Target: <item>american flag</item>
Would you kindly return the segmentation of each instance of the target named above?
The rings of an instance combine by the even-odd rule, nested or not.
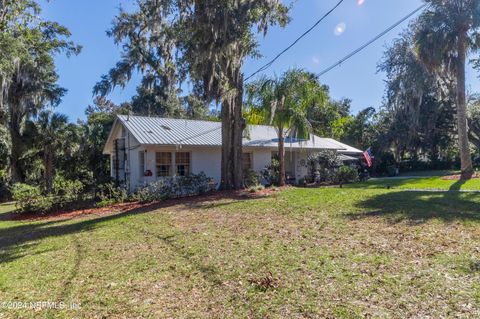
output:
[[[373,154],[372,156],[371,148],[367,149],[363,154],[363,155],[366,161],[367,165],[369,168],[372,167],[373,164],[372,161]]]

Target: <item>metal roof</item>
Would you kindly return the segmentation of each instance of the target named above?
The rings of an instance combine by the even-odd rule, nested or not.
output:
[[[342,161],[358,161],[359,159],[358,157],[354,157],[342,154],[341,154],[337,157]]]
[[[155,145],[173,145],[221,147],[222,143],[221,128],[221,122],[153,117],[118,115],[118,119],[140,144]],[[278,148],[278,140],[276,131],[272,126],[254,125],[249,125],[246,130],[245,137],[243,140],[243,147],[257,147]],[[299,148],[304,149],[326,149],[343,151],[350,147],[334,140],[311,135],[309,140],[303,140],[292,138],[285,138],[285,147],[295,149]]]
[[[356,155],[363,154],[363,151],[348,145],[335,140],[330,138],[327,138],[327,140],[339,145],[343,149],[339,152],[345,154]]]

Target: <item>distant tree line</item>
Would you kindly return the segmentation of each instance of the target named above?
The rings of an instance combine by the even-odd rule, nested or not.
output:
[[[58,83],[54,56],[61,54],[68,56],[79,54],[82,48],[70,40],[70,30],[55,22],[43,19],[39,5],[33,0],[0,0],[0,197],[8,195],[8,186],[19,182],[40,185],[45,193],[50,192],[56,176],[80,181],[93,192],[102,184],[109,182],[109,161],[101,152],[116,115],[125,114],[218,120],[222,122],[222,187],[227,189],[243,187],[241,141],[247,122],[271,124],[277,128],[280,142],[287,136],[307,137],[309,133],[335,138],[363,150],[372,146],[377,172],[384,173],[387,167],[406,161],[453,164],[457,161],[466,178],[473,171],[472,159],[478,158],[480,143],[480,100],[477,95],[465,93],[465,66],[480,45],[478,32],[480,0],[425,0],[430,5],[387,49],[377,68],[387,76],[384,104],[376,108],[369,106],[353,115],[350,99],[333,100],[328,89],[315,75],[300,69],[293,69],[278,77],[260,77],[245,86],[242,67],[246,57],[258,57],[257,32],[265,35],[272,25],[285,26],[289,21],[289,9],[276,0],[248,1],[140,0],[133,12],[120,11],[108,33],[122,48],[122,58],[92,89],[96,96],[93,105],[86,107],[86,119],[72,124],[65,115],[53,112],[66,92]],[[131,101],[116,106],[106,97],[116,87],[124,87],[136,71],[143,76]],[[480,60],[472,59],[473,66],[480,69]]]

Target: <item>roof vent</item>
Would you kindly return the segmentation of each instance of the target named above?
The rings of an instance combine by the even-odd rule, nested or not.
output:
[[[171,128],[167,126],[163,125],[161,125],[161,129],[162,128],[165,130],[171,130]]]

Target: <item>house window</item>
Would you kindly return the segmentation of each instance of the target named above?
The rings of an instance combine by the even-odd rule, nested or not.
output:
[[[162,177],[171,176],[172,155],[170,152],[157,152],[156,155],[156,165],[157,175],[158,177]]]
[[[243,169],[244,171],[251,170],[253,168],[252,161],[252,153],[243,153]]]
[[[144,151],[140,151],[139,154],[139,172],[141,177],[145,175],[145,153]]]
[[[179,176],[185,176],[190,174],[190,153],[188,152],[177,152],[175,156],[176,166],[176,174]]]

